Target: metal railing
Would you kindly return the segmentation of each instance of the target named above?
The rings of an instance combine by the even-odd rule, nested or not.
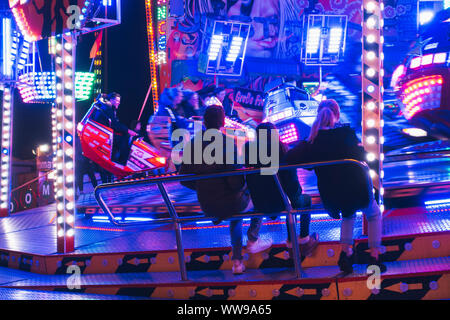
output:
[[[171,174],[141,179],[134,179],[105,184],[97,186],[94,191],[96,200],[101,208],[107,215],[111,223],[118,226],[143,225],[169,223],[173,223],[174,225],[181,277],[183,281],[188,280],[182,240],[181,223],[188,222],[206,220],[211,220],[212,216],[179,217],[173,204],[164,186],[164,183],[200,180],[261,173],[261,169],[250,168],[209,174],[187,174],[183,175]],[[142,222],[121,222],[117,221],[103,198],[101,193],[114,189],[126,188],[132,186],[150,186],[156,184],[161,194],[169,213],[170,218],[163,218]],[[291,205],[290,201],[283,189],[277,175],[273,175],[274,180],[283,199],[285,205],[286,211],[274,213],[264,213],[252,212],[244,213],[225,219],[230,220],[252,217],[271,217],[275,216],[286,215],[287,226],[290,232],[296,278],[301,278],[301,262],[297,237],[295,227],[296,226],[295,215],[299,213],[310,213],[311,210],[294,210]],[[345,159],[341,160],[306,163],[298,165],[288,165],[280,166],[278,170],[297,169],[312,169],[325,166],[344,164],[352,164],[358,166],[363,169],[371,193],[372,189],[372,181],[369,174],[369,169],[366,163],[351,159]]]

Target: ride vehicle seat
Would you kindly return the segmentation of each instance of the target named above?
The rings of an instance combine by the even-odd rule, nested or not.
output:
[[[126,165],[130,152],[133,141],[128,132],[128,127],[120,122],[117,117],[115,109],[110,102],[106,99],[104,95],[100,95],[94,103],[94,110],[91,116],[91,120],[111,128],[113,131],[113,137],[111,155],[111,160],[122,165]]]

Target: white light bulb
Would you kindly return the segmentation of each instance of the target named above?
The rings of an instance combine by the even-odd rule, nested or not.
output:
[[[372,1],[371,1],[366,4],[366,8],[368,12],[373,12],[375,10],[375,6],[376,7],[374,2]]]
[[[374,144],[376,140],[374,136],[369,136],[366,138],[366,142],[369,144]]]
[[[369,77],[373,77],[375,74],[376,73],[374,69],[372,68],[368,68],[366,72],[366,75]]]
[[[73,215],[68,215],[66,219],[66,222],[70,224],[73,223],[74,219]]]
[[[367,36],[366,39],[368,43],[372,43],[375,42],[375,36],[371,34]]]
[[[376,58],[376,56],[375,52],[371,51],[370,51],[368,52],[367,52],[366,56],[368,60],[372,60]]]
[[[367,159],[370,163],[371,162],[375,160],[375,154],[373,153],[368,153],[367,155]]]

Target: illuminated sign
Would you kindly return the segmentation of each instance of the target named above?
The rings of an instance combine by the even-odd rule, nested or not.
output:
[[[166,20],[168,15],[168,5],[167,0],[158,0],[157,5],[156,11],[157,23],[157,65],[167,64],[167,56],[166,52],[167,44],[166,30],[167,22]]]

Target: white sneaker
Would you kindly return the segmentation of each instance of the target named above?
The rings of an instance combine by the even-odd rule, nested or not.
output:
[[[232,268],[232,273],[235,274],[243,274],[245,270],[245,266],[243,262],[239,260],[234,260],[234,262]]]
[[[248,241],[246,246],[247,252],[252,253],[257,253],[265,250],[271,247],[272,243],[272,240],[270,239],[266,239],[258,238],[257,241],[254,242]]]

